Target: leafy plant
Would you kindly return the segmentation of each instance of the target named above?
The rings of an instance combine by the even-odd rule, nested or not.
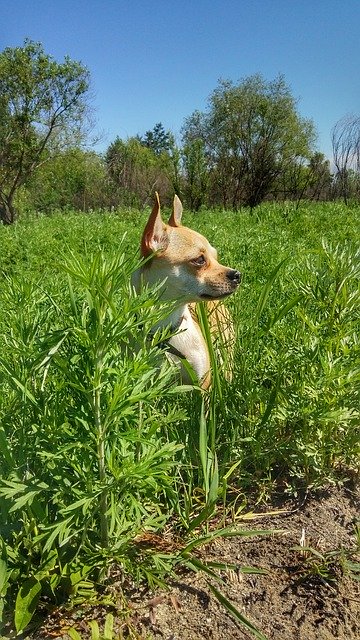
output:
[[[222,263],[240,268],[245,275],[239,292],[228,300],[236,335],[233,358],[227,359],[226,345],[220,337],[213,346],[205,313],[200,309],[200,319],[209,347],[214,382],[208,393],[178,387],[160,346],[167,333],[149,338],[151,328],[170,310],[159,303],[156,290],[134,295],[129,282],[136,263],[133,246],[147,213],[124,211],[114,214],[53,214],[50,218],[30,217],[13,226],[0,228],[0,252],[2,256],[0,320],[2,343],[0,366],[0,573],[1,615],[7,633],[14,611],[19,632],[28,623],[37,603],[94,598],[113,562],[124,576],[161,585],[175,566],[190,561],[214,580],[218,568],[197,566],[196,546],[230,521],[243,518],[249,484],[261,495],[268,495],[279,478],[288,491],[296,491],[300,480],[306,487],[346,475],[348,466],[357,468],[359,456],[359,255],[356,247],[360,218],[357,208],[347,218],[339,204],[295,207],[288,203],[285,210],[277,204],[263,206],[256,217],[242,213],[212,212],[192,217],[187,224],[205,234],[218,248]],[[148,538],[161,538],[164,527],[170,528],[176,542],[169,549],[141,543]],[[343,567],[357,577],[357,557],[346,556]]]
[[[45,53],[41,44],[25,40],[23,47],[5,48],[0,54],[0,112],[1,116],[0,141],[2,152],[0,162],[0,220],[5,224],[12,224],[15,220],[14,197],[18,189],[25,183],[51,152],[69,146],[74,144],[74,137],[81,141],[80,131],[84,126],[85,115],[88,110],[85,97],[89,86],[89,72],[78,62],[71,61],[67,56],[63,63],[58,63],[50,56]]]
[[[113,615],[109,613],[106,617],[104,625],[103,634],[100,630],[98,622],[95,620],[90,621],[89,625],[91,633],[91,640],[115,640],[116,637],[120,638],[122,637],[114,633],[114,619]],[[75,628],[71,628],[68,630],[68,634],[72,640],[81,640],[82,637],[78,631]]]
[[[52,298],[45,296],[38,287],[8,282],[8,294],[17,309],[17,319],[5,336],[7,356],[0,363],[6,394],[1,398],[3,471],[0,488],[2,510],[3,588],[10,607],[14,606],[16,630],[21,631],[29,622],[41,593],[61,598],[61,593],[91,595],[94,582],[106,574],[110,562],[117,562],[131,573],[141,572],[141,559],[131,542],[141,528],[158,528],[170,517],[174,492],[170,470],[177,465],[176,453],[181,448],[179,444],[163,440],[160,430],[179,417],[176,411],[163,414],[159,402],[174,390],[171,382],[173,374],[158,346],[165,336],[156,334],[148,343],[151,328],[167,310],[155,303],[156,292],[136,296],[131,289],[130,274],[135,262],[126,261],[122,253],[108,261],[99,253],[92,258],[69,258],[65,267],[68,278],[68,294],[61,305]],[[146,557],[143,570],[150,575],[157,570]],[[12,595],[11,585],[19,585],[17,594]],[[133,335],[140,335],[135,343]]]
[[[360,580],[360,564],[357,560],[359,559],[360,547],[359,527],[357,522],[355,526],[355,546],[351,548],[346,548],[342,547],[322,553],[317,549],[304,543],[299,546],[292,547],[298,553],[300,561],[296,570],[297,579],[302,582],[317,578],[326,583],[330,584],[337,581],[340,574],[345,573],[349,574],[354,580]]]

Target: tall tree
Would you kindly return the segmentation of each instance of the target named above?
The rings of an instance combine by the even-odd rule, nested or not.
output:
[[[89,72],[81,63],[65,58],[64,62],[58,63],[49,55],[45,53],[41,44],[26,39],[23,47],[7,48],[0,53],[0,219],[5,224],[11,224],[16,218],[14,199],[17,191],[30,177],[40,164],[56,152],[74,144],[84,132],[84,127],[89,110],[86,98],[89,85]]]
[[[344,199],[346,204],[349,198],[351,185],[354,181],[354,172],[358,174],[360,170],[360,116],[350,115],[339,120],[335,125],[332,131],[332,143],[334,163],[336,168],[336,179],[340,193]]]
[[[166,154],[157,155],[150,149],[142,144],[137,137],[123,140],[118,137],[108,147],[105,158],[108,173],[117,191],[120,203],[132,206],[141,206],[152,201],[154,190],[160,191],[162,198],[169,189],[169,171],[170,157]]]
[[[205,203],[209,178],[208,173],[208,166],[204,149],[204,142],[198,138],[186,143],[183,149],[183,162],[185,177],[185,186],[184,190],[186,200],[190,208],[194,211],[198,211],[201,206]]]
[[[171,134],[168,132],[166,132],[161,122],[160,122],[155,125],[153,129],[146,132],[143,138],[140,137],[140,142],[145,146],[152,150],[157,156],[164,152],[168,152],[170,150],[171,142]]]
[[[196,112],[185,121],[183,132],[185,143],[198,138],[204,141],[210,169],[215,178],[211,180],[212,184],[222,185],[222,193],[214,194],[223,205],[237,207],[243,203],[253,208],[270,193],[276,181],[288,162],[302,162],[310,156],[315,134],[313,123],[300,117],[296,109],[296,103],[283,78],[268,82],[259,75],[254,75],[237,84],[230,81],[220,81],[218,86],[209,98],[209,107],[206,113]]]
[[[313,156],[310,158],[309,167],[310,178],[309,189],[309,197],[314,200],[328,200],[330,195],[331,190],[332,178],[330,168],[330,161],[320,152],[315,152]]]
[[[277,188],[278,195],[283,199],[287,199],[296,200],[298,208],[302,199],[325,200],[330,197],[332,179],[329,160],[320,152],[316,151],[310,158],[307,163],[294,162],[287,164],[280,177]]]

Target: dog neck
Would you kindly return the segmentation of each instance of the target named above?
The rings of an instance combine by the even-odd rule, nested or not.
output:
[[[180,366],[182,381],[187,384],[193,383],[188,372],[181,362],[182,358],[186,360],[194,371],[203,388],[207,388],[210,382],[210,377],[209,373],[210,365],[210,358],[205,340],[198,324],[192,315],[188,304],[181,303],[176,305],[168,316],[160,321],[153,327],[153,331],[160,329],[170,328],[171,333],[175,333],[166,342],[168,347],[167,352],[169,359]],[[141,291],[142,275],[142,268],[141,268],[133,274],[132,281],[134,286],[137,291]]]
[[[177,332],[168,341],[169,348],[168,353],[169,358],[175,362],[181,365],[181,376],[184,383],[192,383],[188,372],[181,362],[182,358],[186,360],[194,371],[197,379],[203,382],[202,386],[208,386],[204,382],[209,374],[210,362],[207,346],[199,326],[192,316],[188,305],[182,305],[177,308],[162,322],[162,326],[171,326],[171,330]]]

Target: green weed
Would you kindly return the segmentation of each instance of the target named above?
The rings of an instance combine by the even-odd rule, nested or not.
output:
[[[360,232],[360,212],[335,204],[294,206],[263,205],[254,216],[246,212],[209,212],[185,217],[185,224],[204,233],[218,249],[221,262],[240,269],[244,275],[240,291],[228,300],[236,332],[234,359],[230,361],[221,339],[213,349],[204,309],[199,311],[212,362],[213,384],[208,392],[178,388],[174,373],[161,354],[162,334],[147,340],[151,327],[169,311],[157,302],[157,291],[145,291],[136,297],[130,286],[130,274],[137,265],[134,248],[148,214],[134,211],[83,215],[73,213],[28,219],[10,228],[0,228],[1,275],[0,304],[1,351],[0,356],[0,588],[3,625],[10,624],[10,612],[14,612],[17,632],[27,626],[40,601],[92,597],[113,562],[126,574],[155,586],[179,563],[189,560],[182,552],[164,553],[136,544],[139,535],[159,533],[168,526],[185,540],[182,550],[209,534],[237,512],[249,485],[268,494],[277,480],[294,492],[299,482],[309,487],[346,475],[348,467],[357,468],[359,459],[360,353],[359,347],[360,259],[357,242]],[[232,376],[224,376],[224,369],[232,368]]]
[[[350,548],[341,547],[330,551],[322,552],[313,546],[302,544],[293,548],[298,554],[299,561],[295,573],[298,582],[310,582],[315,579],[330,585],[335,584],[342,574],[348,574],[353,580],[360,581],[360,567],[359,558],[360,548],[359,527],[357,523],[355,526],[355,545]]]
[[[172,467],[177,467],[176,453],[182,446],[174,441],[165,441],[161,433],[172,420],[179,419],[178,411],[163,412],[159,402],[175,390],[170,384],[173,374],[156,345],[165,336],[155,335],[149,345],[146,338],[155,322],[169,310],[155,303],[154,293],[137,296],[131,291],[130,276],[135,264],[125,260],[123,253],[109,261],[98,252],[91,260],[71,257],[65,265],[68,281],[67,294],[62,302],[45,295],[38,287],[11,280],[4,295],[9,309],[14,305],[14,321],[4,335],[5,355],[0,362],[4,393],[1,399],[1,436],[2,470],[0,487],[3,594],[15,611],[15,625],[18,633],[28,624],[41,594],[91,595],[95,583],[114,561],[127,571],[143,572],[155,580],[164,567],[152,565],[150,557],[134,559],[137,553],[131,541],[141,529],[159,529],[171,518],[174,495]],[[17,596],[10,588],[18,584]],[[139,338],[135,347],[133,336],[138,334]]]

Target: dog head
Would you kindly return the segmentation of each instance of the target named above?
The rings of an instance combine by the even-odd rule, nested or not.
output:
[[[155,203],[143,233],[141,244],[141,253],[143,258],[149,258],[142,270],[142,276],[149,285],[164,281],[163,300],[178,300],[185,303],[206,300],[218,300],[224,298],[234,292],[240,283],[241,275],[237,270],[221,265],[217,259],[217,253],[204,236],[188,228],[181,225],[182,207],[180,199],[175,195],[172,214],[166,225],[161,218],[159,195],[156,194]]]

